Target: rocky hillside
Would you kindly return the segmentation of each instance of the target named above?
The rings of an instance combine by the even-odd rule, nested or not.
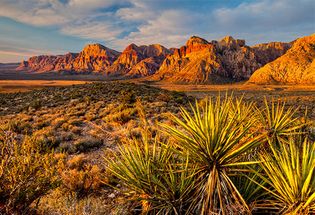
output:
[[[164,61],[160,68],[152,78],[152,80],[161,80],[170,82],[189,83],[221,83],[248,79],[253,72],[265,64],[276,59],[278,57],[285,53],[291,45],[287,43],[274,43],[262,44],[252,47],[246,46],[244,40],[235,39],[230,36],[225,37],[219,41],[213,41],[209,42],[199,37],[193,36],[186,43],[186,45],[178,49],[175,49],[174,54],[168,56]]]
[[[294,84],[315,84],[315,34],[305,37],[299,39],[294,42],[292,48],[288,50],[285,54],[274,61],[265,65],[265,66],[256,71],[251,77],[249,81],[250,83],[263,84],[283,83]]]
[[[45,55],[32,57],[27,61],[23,61],[17,70],[26,70],[39,73],[52,71],[61,72],[85,73],[96,72],[104,73],[105,75],[120,76],[140,77],[153,74],[157,70],[164,59],[171,51],[162,46],[157,44],[146,46],[138,46],[134,44],[129,45],[122,53],[113,50],[99,44],[89,44],[78,54],[70,53],[64,55],[52,56]]]
[[[138,46],[134,44],[129,44],[119,57],[113,64],[113,65],[106,70],[106,74],[119,75],[133,77],[141,77],[150,75],[154,74],[160,65],[167,55],[171,53],[171,51],[162,46],[158,44],[151,45],[147,46]]]
[[[52,56],[38,56],[32,57],[27,61],[22,62],[18,69],[40,73],[51,71],[78,73],[89,73],[94,72],[104,74],[104,76],[123,78],[132,78],[147,77],[146,80],[182,83],[225,83],[246,80],[250,78],[250,82],[255,83],[314,83],[314,38],[314,34],[289,43],[275,42],[260,44],[253,46],[247,46],[245,40],[235,39],[231,36],[227,36],[218,41],[208,41],[200,37],[194,36],[189,39],[183,47],[168,49],[159,44],[138,46],[134,44],[128,45],[122,53],[108,48],[99,44],[95,44],[87,45],[79,54],[69,53],[64,55]]]
[[[120,53],[114,50],[108,48],[99,44],[90,44],[85,46],[83,50],[78,54],[72,53],[64,54],[66,55],[50,56],[45,55],[32,57],[27,61],[23,61],[18,68],[20,70],[25,70],[25,69],[36,72],[62,71],[75,72],[99,72],[104,70],[114,62],[118,57]]]
[[[94,72],[100,72],[105,70],[117,59],[120,54],[121,53],[114,50],[113,50],[99,44],[90,44],[85,47],[74,60],[73,62],[68,62],[72,66],[71,70],[75,71]]]
[[[72,70],[72,65],[73,64],[69,63],[74,61],[74,59],[79,55],[75,53],[67,53],[69,54],[53,56],[51,55],[46,55],[34,56],[28,59],[28,61],[23,61],[17,69],[20,70],[27,70],[39,72],[57,71],[66,70]]]

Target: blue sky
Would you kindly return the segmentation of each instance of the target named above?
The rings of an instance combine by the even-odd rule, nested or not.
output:
[[[231,35],[236,38],[246,39],[247,44],[252,45],[258,43],[273,41],[291,41],[299,37],[315,33],[315,0],[0,0],[0,62],[17,62],[34,55],[45,54],[62,54],[68,52],[78,52],[88,43],[100,43],[108,47],[121,51],[130,43],[143,44],[159,43],[167,47],[180,47],[191,35],[198,35],[208,40],[219,39],[226,35]]]

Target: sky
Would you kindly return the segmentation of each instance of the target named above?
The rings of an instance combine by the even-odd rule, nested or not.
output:
[[[43,54],[63,54],[69,52],[79,52],[87,43],[100,43],[110,48],[121,51],[130,43],[145,45],[159,43],[169,48],[182,46],[190,36],[195,35],[210,40],[217,40],[227,35],[231,35],[235,38],[244,39],[248,45],[273,41],[291,41],[299,37],[315,33],[315,0],[309,0],[0,0],[0,62],[4,63],[11,62],[18,62],[27,59],[31,56]]]

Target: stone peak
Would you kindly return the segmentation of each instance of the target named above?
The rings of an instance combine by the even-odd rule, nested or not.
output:
[[[108,48],[98,43],[94,43],[96,44],[87,44],[83,49],[83,50],[92,49],[108,49]]]
[[[223,37],[219,42],[221,45],[229,47],[235,47],[233,48],[240,46],[240,47],[245,46],[245,40],[239,39],[235,39],[231,36],[227,35],[228,36]]]
[[[192,36],[192,38],[191,36],[187,42],[186,41],[186,46],[191,46],[196,44],[200,44],[198,45],[202,44],[205,45],[203,44],[208,44],[210,43],[206,40],[200,37],[196,36]]]
[[[127,51],[134,50],[138,50],[139,48],[140,47],[133,43],[129,44],[124,50],[124,52]]]

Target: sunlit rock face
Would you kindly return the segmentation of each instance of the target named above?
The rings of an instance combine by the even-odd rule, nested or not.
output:
[[[123,76],[134,77],[141,77],[150,75],[155,73],[158,68],[167,55],[171,53],[170,50],[158,44],[151,45],[145,46],[138,46],[134,44],[129,44],[131,45],[127,46],[120,56],[106,72],[109,75]]]
[[[68,70],[72,70],[72,63],[77,56],[79,54],[71,53],[67,53],[69,54],[53,56],[51,55],[45,55],[35,56],[28,59],[28,61],[23,61],[18,68],[18,70],[25,70],[25,69],[40,73],[44,72],[53,71]]]
[[[252,47],[246,46],[245,40],[235,39],[229,35],[218,41],[213,41],[209,42],[199,37],[193,36],[187,41],[185,46],[174,50],[174,53],[166,58],[157,72],[152,78],[152,80],[160,80],[173,82],[196,83],[216,83],[247,80],[253,72],[265,64],[284,54],[290,45],[285,43],[281,44],[263,44]]]
[[[292,47],[285,54],[254,72],[249,81],[250,83],[263,84],[281,83],[292,84],[315,84],[315,33],[313,35],[301,38],[294,41]]]
[[[77,58],[74,60],[73,65],[73,70],[78,71],[85,71],[92,72],[94,71],[99,72],[103,72],[117,59],[120,54],[121,53],[114,50],[113,50],[99,44],[91,44],[84,47],[84,48],[79,54]]]
[[[27,61],[22,62],[18,69],[25,69],[30,70],[36,72],[63,71],[88,72],[101,72],[106,70],[118,57],[120,53],[114,50],[108,48],[99,44],[90,44],[85,46],[83,50],[78,54],[70,53],[64,55],[52,56],[42,55],[44,56],[36,56],[32,57]]]
[[[267,83],[271,81],[275,82],[292,83],[313,83],[314,75],[312,75],[314,70],[313,55],[313,45],[314,35],[289,43],[274,42],[261,44],[253,46],[247,46],[245,40],[235,39],[231,36],[227,36],[218,41],[214,40],[210,42],[202,38],[196,36],[192,36],[183,47],[168,49],[158,44],[137,46],[136,44],[131,44],[126,47],[122,53],[108,48],[99,44],[89,44],[79,53],[70,53],[63,55],[51,56],[45,55],[32,57],[27,61],[23,61],[17,69],[41,73],[53,71],[68,71],[74,73],[100,73],[106,76],[114,76],[120,78],[136,78],[149,76],[148,80],[185,83],[222,83],[240,81],[249,79],[255,71],[255,75],[249,81],[255,83]]]
[[[23,61],[17,70],[27,70],[39,73],[54,71],[69,71],[77,73],[87,73],[94,72],[101,73],[105,75],[135,77],[141,77],[154,74],[167,55],[173,52],[159,44],[155,44],[146,46],[138,46],[134,44],[128,45],[122,53],[113,50],[99,44],[89,44],[78,54],[69,53],[65,55],[51,56],[45,55],[32,57],[27,61]]]

